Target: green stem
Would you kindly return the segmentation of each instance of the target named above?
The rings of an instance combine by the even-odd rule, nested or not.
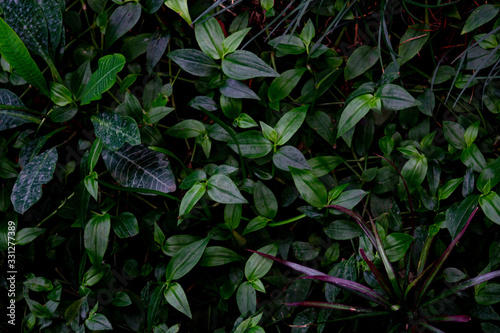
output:
[[[279,226],[291,223],[304,218],[306,215],[305,214],[301,214],[301,215],[295,217],[282,221],[270,223],[269,222],[268,226],[275,227],[275,226]]]

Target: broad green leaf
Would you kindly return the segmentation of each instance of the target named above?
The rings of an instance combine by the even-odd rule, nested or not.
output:
[[[169,53],[168,57],[184,70],[190,74],[197,76],[204,77],[212,76],[218,72],[220,67],[216,64],[212,58],[198,50],[194,49],[179,49]]]
[[[111,88],[116,81],[116,76],[123,68],[125,64],[125,58],[122,54],[114,54],[101,57],[98,62],[98,70],[93,73],[82,94],[81,101],[81,105],[89,104],[92,101],[99,100],[102,94]]]
[[[164,0],[145,0],[144,7],[145,11],[150,14],[153,14],[157,12],[161,7],[161,6],[164,2]]]
[[[408,28],[406,32],[402,37],[400,41],[399,48],[399,54],[402,60],[400,65],[401,65],[408,61],[418,54],[429,38],[430,32],[430,28],[428,24],[422,24],[418,23],[413,25]]]
[[[46,278],[42,277],[33,277],[29,278],[25,281],[22,283],[26,286],[31,290],[37,292],[45,291],[49,291],[53,289],[54,287],[51,281]]]
[[[189,175],[185,178],[183,180],[179,186],[179,188],[186,190],[190,189],[190,188],[198,182],[201,182],[207,179],[207,176],[205,172],[201,170],[195,170]]]
[[[481,195],[479,198],[479,203],[485,215],[491,220],[497,224],[500,224],[500,197],[495,192],[491,191],[485,195]]]
[[[409,235],[401,233],[392,233],[387,236],[383,242],[385,251],[388,258],[389,258],[390,262],[394,262],[399,260],[404,257],[412,242],[414,238]]]
[[[445,218],[447,227],[450,234],[453,239],[460,233],[466,224],[469,217],[477,206],[478,202],[478,195],[470,195],[461,202],[454,205],[446,210]]]
[[[260,99],[255,92],[251,90],[248,86],[241,82],[233,79],[227,79],[224,84],[220,88],[221,94],[227,97],[241,99],[253,99],[260,100]]]
[[[442,65],[444,66],[439,66],[435,75],[434,80],[434,84],[440,84],[449,80],[455,76],[456,72],[454,68],[450,66],[448,66]],[[430,78],[429,81],[432,82],[432,78]]]
[[[230,26],[228,31],[231,33],[235,33],[236,32],[247,28],[248,27],[249,19],[249,12],[247,11],[242,11],[241,13],[234,18]]]
[[[224,54],[222,44],[224,40],[224,34],[221,27],[219,23],[215,18],[211,18],[195,26],[195,33],[196,39],[201,50],[207,55],[216,60],[222,58]]]
[[[464,134],[464,138],[467,145],[467,147],[471,146],[474,141],[476,140],[479,130],[479,121],[477,121],[469,126],[466,130]]]
[[[242,156],[248,158],[257,158],[262,157],[266,155],[271,151],[273,146],[271,142],[263,137],[262,132],[254,131],[248,131],[241,133],[236,136],[237,142],[241,151]],[[231,140],[228,145],[232,150],[238,153],[238,147],[235,141]]]
[[[332,67],[334,68],[329,68],[322,71],[316,75],[316,78],[312,78],[305,83],[301,90],[300,102],[305,103],[312,103],[320,97],[325,93],[332,87],[343,72],[343,68]]]
[[[166,270],[166,278],[167,282],[179,279],[191,271],[201,258],[202,255],[209,241],[209,237],[196,241],[183,247],[175,253],[168,263]]]
[[[188,9],[187,0],[165,0],[165,5],[176,12],[191,26],[192,22]]]
[[[361,46],[356,49],[347,60],[346,67],[344,71],[344,75],[346,80],[351,80],[367,71],[371,67],[376,63],[379,58],[379,52],[377,47]]]
[[[178,123],[167,130],[165,134],[178,138],[189,138],[196,137],[202,134],[206,133],[205,126],[200,121],[192,119],[188,119]]]
[[[126,144],[118,151],[103,150],[102,156],[107,169],[116,181],[123,186],[128,187],[154,190],[166,193],[173,192],[176,188],[174,175],[170,169],[169,164],[165,154],[148,149],[145,145],[131,146]]]
[[[243,40],[244,38],[251,29],[252,28],[247,28],[235,32],[223,40],[222,44],[222,48],[223,48],[224,55],[227,54],[234,52],[239,46]]]
[[[190,318],[192,318],[191,310],[188,303],[186,295],[181,285],[176,282],[168,283],[168,287],[164,290],[164,296],[168,303],[173,307]]]
[[[309,106],[307,105],[290,110],[276,123],[275,128],[277,135],[277,140],[276,144],[281,145],[285,144],[296,132],[301,126],[306,117],[307,111]]]
[[[273,162],[276,167],[280,169],[285,171],[289,171],[289,166],[294,167],[299,169],[310,170],[311,168],[304,156],[302,152],[301,152],[296,148],[292,146],[282,146],[273,156]]]
[[[304,27],[301,32],[300,37],[306,46],[308,48],[311,42],[315,35],[315,29],[311,19],[309,19]]]
[[[328,225],[324,230],[325,234],[329,237],[335,240],[347,240],[359,237],[363,234],[363,232],[359,225],[355,222],[350,220],[335,220]]]
[[[113,330],[112,324],[110,322],[103,314],[94,314],[94,315],[86,320],[85,321],[85,325],[88,329],[93,330]]]
[[[97,177],[97,173],[93,172],[85,177],[84,179],[84,183],[85,187],[87,190],[97,202],[98,198],[98,188]]]
[[[467,147],[466,143],[464,138],[465,132],[464,128],[459,124],[455,122],[449,121],[443,121],[443,132],[445,137],[449,144],[458,149],[463,149]]]
[[[258,77],[277,77],[280,75],[256,55],[248,51],[238,50],[233,53],[226,56],[222,61],[222,70],[228,77],[237,80],[245,80]]]
[[[258,125],[252,117],[245,113],[242,113],[234,120],[233,125],[233,126],[237,126],[237,127],[246,129],[247,128],[257,127]]]
[[[81,285],[86,286],[92,286],[98,283],[103,277],[105,272],[104,271],[93,266],[91,266],[91,267],[83,276],[82,280]]]
[[[154,68],[160,60],[165,52],[170,39],[170,32],[166,30],[162,32],[156,31],[149,40],[147,49],[146,60],[146,66],[148,73],[152,73]]]
[[[328,275],[350,281],[356,281],[357,277],[357,263],[355,259],[355,256],[351,256],[348,260],[344,260],[334,265],[332,269],[328,273]],[[339,287],[333,285],[329,283],[325,285],[325,297],[328,302],[334,302],[341,290]]]
[[[255,313],[257,304],[256,293],[255,289],[252,287],[251,283],[247,281],[243,283],[238,287],[236,295],[236,299],[239,311],[243,314],[251,314]]]
[[[245,274],[246,278],[250,281],[254,280],[259,279],[265,276],[272,267],[273,261],[262,256],[254,252],[249,258],[246,263],[245,268]],[[276,256],[278,249],[278,244],[271,244],[263,247],[258,250],[259,252],[267,254],[272,256]]]
[[[42,197],[42,186],[51,180],[57,163],[58,156],[56,148],[53,148],[37,156],[23,168],[15,182],[12,190],[11,201],[16,212],[23,214]]]
[[[482,153],[474,142],[470,146],[465,148],[462,152],[460,156],[461,161],[469,168],[473,168],[475,172],[482,173],[485,168],[487,167],[485,159]]]
[[[351,210],[362,200],[364,196],[369,193],[363,190],[359,189],[357,190],[352,190],[344,191],[336,198],[328,204],[340,206]],[[334,214],[340,214],[340,211],[332,210],[331,212]]]
[[[324,207],[327,203],[327,193],[325,188],[323,184],[307,170],[304,170],[292,167],[289,167],[291,173],[295,184],[298,191],[301,195],[304,200],[310,204],[315,207],[320,208]]]
[[[40,70],[30,55],[26,47],[18,36],[1,17],[0,19],[0,51],[2,58],[10,64],[17,72],[17,73],[29,83],[40,90],[45,96],[51,96],[45,80]]]
[[[189,235],[176,235],[168,238],[165,242],[162,248],[162,251],[168,256],[172,256],[185,246],[190,244],[196,241],[200,240],[200,237]]]
[[[242,195],[236,186],[230,178],[221,174],[217,174],[209,178],[207,182],[207,193],[210,198],[215,201],[221,203],[228,204],[249,203]]]
[[[466,33],[470,32],[485,24],[497,16],[499,9],[498,7],[491,4],[485,4],[477,8],[476,8],[468,18],[463,28],[461,33],[462,35]]]
[[[302,40],[298,37],[294,35],[282,35],[269,41],[269,45],[276,49],[284,54],[300,54],[306,51],[305,45]]]
[[[85,227],[84,232],[84,245],[91,263],[96,267],[100,267],[103,258],[107,247],[111,224],[110,216],[107,213],[101,216],[97,215],[90,219]]]
[[[477,180],[477,189],[486,194],[484,189],[489,181],[489,187],[492,188],[496,186],[500,181],[500,158],[497,158],[485,168],[483,170],[479,176]]]
[[[93,123],[96,135],[102,140],[107,149],[114,150],[118,150],[127,142],[132,145],[137,145],[141,143],[139,129],[136,122],[130,117],[123,117],[116,113],[112,114],[112,113],[105,112],[91,117],[92,124]]]
[[[269,87],[268,92],[268,97],[271,102],[278,101],[286,98],[292,91],[296,86],[307,69],[303,67],[301,68],[291,69],[284,72],[279,77],[275,78]]]
[[[50,82],[50,97],[52,101],[55,104],[60,106],[64,106],[74,101],[71,93],[69,89],[65,86],[62,84],[57,83],[53,82]]]
[[[125,307],[132,304],[132,301],[130,297],[127,293],[123,291],[119,291],[114,294],[114,298],[112,304],[117,307]]]
[[[202,198],[206,191],[206,187],[202,184],[195,184],[187,191],[182,200],[180,205],[179,212],[179,216],[178,225],[182,220],[184,215],[190,212],[191,210],[201,198]]]
[[[421,103],[411,96],[405,89],[400,86],[392,84],[386,84],[377,90],[375,96],[381,98],[383,107],[384,109],[392,111],[396,111],[406,109],[411,107],[420,105]]]
[[[117,216],[112,219],[112,226],[113,230],[118,237],[124,239],[122,238],[127,238],[135,236],[139,233],[139,227],[138,222],[136,218],[132,213],[128,212],[123,212]]]
[[[213,111],[217,110],[218,106],[217,105],[213,99],[207,96],[198,96],[194,98],[187,104],[191,107],[198,110]]]
[[[451,283],[456,283],[462,280],[467,277],[463,272],[456,268],[450,267],[447,268],[443,270],[443,278],[444,276],[446,282]]]
[[[15,241],[16,239],[16,245],[25,245],[30,243],[39,236],[44,233],[46,229],[42,228],[38,228],[34,227],[35,228],[24,228],[18,231],[16,234]]]
[[[65,105],[67,106],[59,107],[60,106],[55,107],[52,110],[48,115],[52,122],[61,123],[66,122],[74,118],[78,112],[78,108],[72,105]]]
[[[319,255],[319,251],[320,251],[319,247],[315,246],[308,242],[296,241],[292,243],[292,250],[294,255],[298,260],[303,261],[311,260],[315,258]]]
[[[237,228],[239,225],[241,220],[242,214],[242,204],[226,204],[225,208],[224,209],[224,220],[225,224],[229,230],[233,230]]]
[[[250,221],[244,230],[242,235],[245,235],[252,232],[265,228],[265,227],[269,221],[272,221],[270,219],[263,216],[258,216],[256,217]]]
[[[333,146],[335,142],[334,130],[334,126],[332,120],[326,113],[319,111],[314,111],[316,112],[309,113],[306,118],[306,121],[310,127],[314,130],[324,139],[331,145]]]
[[[425,89],[424,93],[420,94],[417,98],[417,99],[421,104],[417,106],[419,110],[420,111],[424,114],[428,116],[432,116],[433,115],[433,111],[435,107],[435,96],[432,90],[428,89]]]
[[[371,109],[370,102],[373,98],[373,94],[365,94],[357,97],[348,104],[342,112],[339,122],[337,134],[337,138],[339,138],[347,132],[357,124]]]
[[[260,181],[258,181],[255,186],[254,191],[254,201],[255,207],[257,211],[260,215],[264,216],[270,219],[272,219],[276,216],[278,208],[278,204],[275,196],[273,192],[266,186]]]
[[[478,293],[474,296],[478,304],[485,305],[491,305],[496,304],[500,302],[500,284],[496,283],[488,283],[484,288],[480,289]]]
[[[129,3],[117,7],[111,15],[106,28],[105,40],[106,48],[108,48],[117,40],[134,27],[137,22],[138,22],[141,15],[141,6],[137,3]]]
[[[199,263],[201,267],[202,266],[211,267],[223,265],[229,263],[236,261],[244,260],[245,258],[241,256],[232,250],[224,247],[218,246],[213,246],[211,247],[207,247]]]
[[[312,167],[311,173],[316,177],[320,177],[327,174],[335,169],[336,167],[344,162],[343,158],[336,156],[319,156],[308,160],[307,162]]]
[[[163,298],[163,291],[165,287],[165,284],[160,284],[155,288],[150,297],[149,300],[147,315],[147,325],[149,331],[153,326],[157,319],[157,314]]]
[[[439,188],[438,195],[438,199],[440,200],[444,200],[448,198],[459,185],[463,182],[463,178],[456,178],[448,181],[442,186]]]
[[[415,156],[408,160],[401,171],[402,175],[406,181],[409,191],[412,192],[417,189],[418,189],[421,184],[425,178],[427,171],[428,165],[426,157],[420,156]]]
[[[221,108],[225,116],[231,119],[234,119],[238,117],[241,113],[243,104],[241,99],[232,98],[222,95],[221,94],[220,101]]]
[[[274,7],[274,0],[260,0],[260,4],[263,10],[267,11]]]
[[[56,55],[59,50],[59,48],[64,46],[63,19],[63,12],[65,9],[65,5],[62,5],[59,1],[55,0],[39,0],[37,1],[41,8],[47,22],[47,26],[49,34],[49,50],[52,54]]]
[[[264,137],[272,142],[276,142],[277,140],[277,134],[274,128],[261,121],[260,124],[261,130],[262,128],[262,133]]]
[[[18,106],[20,109],[24,109],[24,104],[15,94],[8,90],[4,89],[0,89],[0,131],[13,128],[28,123],[40,123],[40,119],[26,112],[17,109]]]

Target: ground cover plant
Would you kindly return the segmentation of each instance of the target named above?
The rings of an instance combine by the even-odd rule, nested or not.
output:
[[[2,330],[26,332],[87,332],[104,330],[142,332],[446,332],[461,330],[489,333],[500,332],[500,196],[500,85],[500,3],[495,1],[399,0],[376,1],[312,0],[279,1],[95,0],[86,1],[26,0],[0,0],[0,212],[0,232],[2,303]]]

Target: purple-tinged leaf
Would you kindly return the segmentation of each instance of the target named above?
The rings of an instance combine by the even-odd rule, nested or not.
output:
[[[467,322],[471,320],[471,317],[466,315],[449,315],[447,316],[442,316],[426,318],[428,321],[439,322]]]
[[[455,246],[463,235],[467,229],[472,219],[477,211],[479,207],[476,208],[469,217],[468,221],[462,230],[455,238],[445,251],[437,262],[432,271],[430,275],[425,282],[420,292],[417,300],[417,304],[420,304],[422,298],[425,294],[430,285],[433,281],[438,272],[448,257]]]
[[[362,229],[372,243],[375,248],[376,246],[376,242],[372,232],[369,229],[360,215],[351,210],[341,206],[335,205],[329,205],[325,207],[328,208],[332,208],[340,211],[348,215],[354,219]]]
[[[452,288],[446,291],[434,298],[427,301],[420,306],[423,307],[427,306],[436,302],[443,298],[444,298],[461,291],[494,278],[500,277],[500,270],[499,270],[481,275],[463,282]]]
[[[317,307],[338,310],[345,310],[355,312],[365,313],[369,313],[374,312],[374,310],[366,308],[335,303],[322,302],[314,301],[306,301],[302,302],[284,303],[284,305],[291,306],[296,306]]]
[[[391,295],[392,293],[383,277],[380,272],[375,266],[371,260],[367,257],[363,249],[359,249],[360,253],[362,257],[369,267],[371,271],[374,275],[379,284],[388,295]]]

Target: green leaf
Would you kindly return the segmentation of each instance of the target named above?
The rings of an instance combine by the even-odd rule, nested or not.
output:
[[[231,119],[235,119],[235,118],[239,117],[240,114],[242,110],[242,106],[243,104],[241,99],[238,99],[227,97],[221,94],[220,101],[221,108],[225,116]]]
[[[406,181],[409,191],[412,192],[417,189],[418,189],[421,184],[425,178],[427,171],[428,165],[426,157],[420,156],[415,156],[408,160],[401,171],[402,175]]]
[[[127,293],[123,291],[119,291],[114,294],[114,298],[112,304],[117,307],[125,307],[132,304],[132,301]]]
[[[112,324],[109,321],[103,314],[94,314],[94,315],[86,320],[85,319],[85,324],[88,329],[93,330],[113,330]]]
[[[476,144],[472,143],[471,146],[465,148],[462,152],[460,158],[463,163],[469,168],[473,168],[475,172],[482,173],[485,168],[487,167],[485,159],[483,155],[479,149]]]
[[[124,212],[119,214],[119,215],[112,219],[112,226],[113,230],[118,237],[124,239],[122,238],[127,238],[135,236],[139,233],[139,227],[138,222],[136,218],[132,213],[128,212]]]
[[[453,239],[460,233],[466,224],[469,217],[477,206],[478,202],[478,195],[471,195],[466,198],[460,204],[456,204],[446,210],[445,218],[447,227],[450,234]]]
[[[103,258],[107,247],[111,225],[110,217],[107,213],[101,216],[97,215],[90,219],[85,227],[84,232],[84,245],[91,263],[96,267],[100,267]]]
[[[260,0],[260,4],[263,10],[267,11],[274,7],[274,0]]]
[[[273,192],[260,181],[257,181],[254,190],[254,201],[255,207],[257,211],[260,215],[264,216],[270,219],[272,219],[276,216],[278,208],[278,204],[275,196]]]
[[[289,166],[294,167],[299,169],[310,170],[311,168],[304,156],[302,152],[301,152],[296,148],[292,146],[284,146],[278,150],[273,156],[273,162],[276,167],[280,169],[285,171],[289,171]]]
[[[36,228],[24,228],[18,231],[16,234],[15,241],[16,239],[16,245],[25,245],[30,243],[39,236],[44,233],[46,229],[42,228],[38,228],[34,227]]]
[[[363,197],[369,193],[363,190],[360,189],[356,190],[352,190],[344,191],[336,198],[328,204],[340,206],[346,208],[350,210],[354,208],[363,198]],[[336,215],[341,213],[340,211],[332,210],[331,212]]]
[[[58,156],[56,148],[53,148],[37,156],[23,168],[15,182],[12,190],[11,201],[16,212],[23,214],[42,197],[42,186],[51,180],[57,163]]]
[[[491,20],[496,17],[499,11],[499,8],[491,4],[485,4],[477,8],[476,8],[468,18],[463,28],[461,33],[462,35],[466,33],[470,32],[485,24]]]
[[[168,263],[166,270],[166,278],[167,282],[179,279],[191,271],[201,258],[202,255],[209,241],[209,237],[196,241],[183,247],[175,253]]]
[[[344,75],[346,80],[351,80],[367,71],[371,67],[376,63],[379,58],[379,52],[377,47],[361,46],[356,49],[347,60],[346,67],[344,71]]]
[[[194,98],[187,104],[191,107],[198,110],[205,110],[210,112],[214,111],[218,109],[217,105],[213,99],[207,96],[198,96]]]
[[[385,239],[383,243],[386,254],[390,262],[394,262],[399,260],[404,257],[412,242],[414,238],[409,235],[401,233],[390,233]]]
[[[308,48],[311,42],[315,35],[315,29],[311,19],[309,19],[304,27],[301,32],[300,37],[306,46]]]
[[[301,68],[291,69],[284,72],[279,77],[275,78],[269,87],[268,92],[268,97],[271,102],[279,101],[287,97],[292,91],[296,86],[307,69],[303,67]]]
[[[189,138],[196,137],[202,134],[206,133],[205,126],[199,120],[188,119],[176,124],[167,130],[166,133],[171,136],[179,138]]]
[[[268,154],[272,150],[273,146],[271,142],[262,136],[261,132],[255,131],[247,131],[242,133],[241,133],[236,136],[237,142],[241,151],[241,156],[248,158],[253,158],[251,159],[262,157]],[[237,153],[238,153],[238,147],[235,141],[232,138],[228,145],[231,149]]]
[[[276,48],[276,49],[284,54],[300,54],[307,50],[306,49],[304,44],[302,40],[298,37],[294,35],[283,35],[269,41],[269,45]]]
[[[62,84],[57,83],[53,82],[50,82],[50,97],[52,101],[55,104],[60,106],[64,106],[72,102],[73,102],[72,94],[68,88]]]
[[[78,110],[75,106],[71,105],[65,105],[67,106],[60,107],[58,106],[53,109],[48,115],[53,122],[60,123],[66,122],[74,118],[78,112]]]
[[[36,292],[49,291],[53,289],[54,287],[51,281],[43,277],[32,277],[23,282],[23,284],[31,290]]]
[[[465,135],[465,131],[463,127],[459,124],[455,122],[449,121],[443,121],[443,132],[445,137],[449,144],[458,149],[463,149],[467,147],[464,137]]]
[[[187,0],[165,0],[165,5],[176,12],[191,26],[192,22],[188,9]]]
[[[158,63],[164,54],[170,39],[170,32],[166,30],[161,32],[157,30],[151,37],[148,43],[147,49],[146,62],[146,67],[149,74],[151,74],[154,68]]]
[[[242,204],[226,204],[224,211],[224,220],[225,224],[229,230],[233,230],[237,228],[238,227],[241,220],[242,210]]]
[[[230,178],[221,174],[217,174],[209,178],[207,182],[207,193],[210,198],[215,201],[224,204],[228,204],[249,203],[242,195],[236,186]]]
[[[191,211],[191,210],[201,198],[202,198],[206,191],[206,187],[202,184],[195,184],[187,191],[182,200],[180,206],[179,211],[179,215],[178,224],[182,222],[183,216]]]
[[[399,54],[402,60],[400,65],[404,64],[411,59],[420,52],[422,48],[429,39],[430,32],[430,28],[428,24],[422,24],[418,23],[413,25],[408,28],[406,32],[402,37],[399,46]]]
[[[272,142],[276,142],[277,140],[277,134],[274,128],[261,121],[260,124],[262,131],[262,133],[264,137]]]
[[[497,224],[500,224],[500,197],[494,191],[490,191],[487,195],[481,195],[479,198],[479,203],[485,215],[491,220]]]
[[[207,55],[216,60],[222,58],[224,54],[222,44],[224,40],[224,34],[221,27],[219,23],[215,18],[211,18],[195,26],[195,36],[199,46],[202,51]]]
[[[345,108],[342,112],[339,122],[337,134],[337,139],[343,135],[356,125],[371,109],[370,102],[373,98],[373,94],[364,94],[352,100]]]
[[[20,109],[24,109],[24,104],[15,94],[8,90],[4,89],[0,89],[0,131],[9,129],[14,128],[27,123],[40,123],[40,119],[26,112],[21,111]]]
[[[321,208],[327,205],[327,193],[325,188],[323,184],[307,170],[304,170],[292,167],[289,167],[292,177],[297,189],[304,200],[313,206],[319,208]]]
[[[168,303],[173,307],[190,318],[192,318],[191,311],[187,299],[186,295],[181,285],[176,282],[169,283],[167,288],[164,292],[164,296]]]
[[[320,177],[329,173],[335,169],[336,167],[344,162],[343,158],[336,156],[319,156],[308,160],[307,162],[312,167],[311,173],[316,177]]]
[[[176,236],[169,237],[164,244],[162,250],[167,256],[172,256],[176,254],[179,250],[188,245],[194,242],[199,240],[200,238],[196,236],[186,235],[174,235]]]
[[[118,150],[127,142],[132,145],[138,145],[141,143],[139,129],[134,119],[126,116],[123,117],[115,113],[105,112],[90,118],[94,126],[96,135],[102,140],[107,149],[114,150]]]
[[[181,49],[170,52],[167,56],[186,72],[193,75],[202,77],[206,77],[211,76],[215,74],[219,71],[219,66],[215,63],[213,59],[208,56],[200,51],[195,49]]]
[[[244,38],[251,29],[252,28],[248,28],[237,31],[226,38],[223,40],[222,45],[224,55],[234,52],[239,46],[243,40]]]
[[[126,144],[118,151],[103,150],[102,156],[107,169],[116,181],[123,186],[128,187],[155,190],[165,193],[174,192],[176,187],[174,175],[170,169],[168,161],[165,154],[148,149],[145,145],[131,146]]]
[[[455,178],[457,179],[452,179],[446,182],[443,186],[439,188],[438,195],[438,200],[444,200],[448,198],[459,185],[463,182],[463,178]]]
[[[238,287],[236,295],[236,299],[239,311],[243,314],[251,314],[255,313],[257,301],[256,296],[256,292],[251,283],[247,281],[243,283]]]
[[[228,77],[237,80],[245,80],[258,77],[277,77],[280,75],[262,60],[254,54],[248,51],[238,50],[233,53],[226,56],[222,61],[222,70]]]
[[[251,90],[248,86],[241,82],[233,79],[227,79],[224,84],[220,88],[221,94],[227,97],[241,99],[253,99],[260,100],[260,99],[255,92]]]
[[[160,284],[153,291],[149,300],[147,316],[147,326],[150,331],[157,319],[157,314],[162,301],[163,289],[165,288],[165,284]]]
[[[356,222],[348,220],[335,220],[328,225],[324,230],[325,234],[329,237],[335,240],[347,240],[359,237],[363,234],[363,232],[359,225]]]
[[[195,170],[189,175],[185,178],[183,180],[179,186],[179,188],[186,190],[190,189],[193,186],[198,182],[206,181],[207,177],[207,176],[205,172],[201,170]]]
[[[229,263],[236,261],[244,260],[245,258],[239,255],[232,250],[224,247],[218,246],[214,246],[210,247],[207,247],[199,263],[200,266],[211,267],[223,265]]]
[[[316,112],[309,113],[306,118],[306,121],[310,127],[314,130],[324,139],[332,146],[335,144],[334,128],[333,123],[330,117],[326,113],[319,111],[314,111]]]
[[[2,58],[6,61],[15,69],[17,73],[29,83],[40,90],[45,96],[51,96],[45,80],[40,70],[30,55],[26,47],[18,36],[5,22],[1,17],[0,19],[0,51]]]
[[[444,276],[446,282],[451,283],[455,283],[460,281],[467,277],[463,272],[458,269],[451,267],[449,267],[443,270],[443,278]]]
[[[421,103],[411,96],[405,89],[400,86],[392,84],[386,84],[377,90],[375,96],[381,98],[384,109],[392,111],[396,111],[406,109],[411,107],[420,105]]]
[[[242,234],[243,235],[265,228],[265,227],[269,221],[272,221],[270,219],[263,216],[257,216],[248,223]]]
[[[247,261],[245,265],[245,274],[246,278],[250,281],[254,280],[259,279],[265,276],[272,267],[273,261],[262,256],[254,252]],[[257,251],[273,256],[276,256],[278,249],[278,244],[271,244],[261,248]]]
[[[92,174],[87,175],[84,179],[84,183],[85,187],[87,190],[97,202],[98,198],[98,190],[97,173],[93,172]]]
[[[483,170],[479,176],[477,180],[477,189],[485,194],[487,194],[485,190],[488,182],[489,182],[489,187],[492,188],[496,186],[500,181],[500,158],[497,158],[485,168]]]
[[[106,48],[108,48],[117,40],[134,27],[139,20],[141,13],[141,6],[137,3],[127,3],[127,4],[117,7],[111,15],[108,23],[106,28],[105,41]]]
[[[491,305],[496,304],[500,302],[500,284],[496,283],[489,283],[483,288],[475,295],[475,298],[478,304],[485,305]]]
[[[469,126],[465,132],[464,134],[464,138],[467,145],[467,147],[471,146],[474,141],[476,140],[479,130],[479,121],[477,121]]]
[[[81,101],[81,105],[89,104],[92,101],[99,100],[102,94],[111,88],[116,81],[116,76],[123,68],[125,64],[125,58],[122,54],[114,54],[101,57],[98,62],[98,70],[94,73],[93,73],[82,94]]]
[[[275,128],[277,135],[277,140],[276,144],[281,145],[285,144],[296,132],[301,126],[306,117],[308,106],[309,105],[305,105],[291,110],[286,113],[276,124]]]

